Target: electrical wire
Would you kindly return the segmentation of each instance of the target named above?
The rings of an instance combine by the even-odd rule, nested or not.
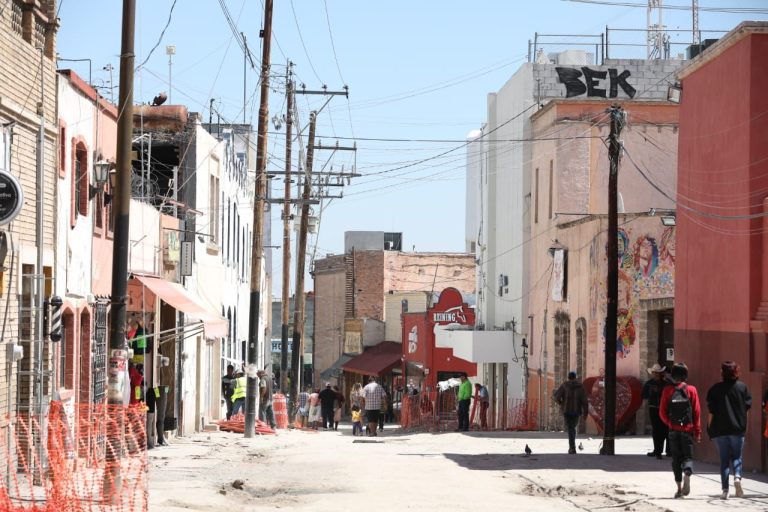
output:
[[[154,52],[162,42],[164,36],[166,31],[170,25],[177,2],[177,0],[173,0],[172,4],[169,11],[168,16],[166,23],[159,36],[157,41],[150,51],[147,56],[141,64],[135,68],[135,72],[136,71],[140,70],[149,60]]]
[[[295,9],[294,2],[293,0],[290,0],[290,3],[299,38],[303,48],[309,64],[315,76],[320,83],[324,83],[322,79],[319,76],[314,66],[310,57],[302,34]]]

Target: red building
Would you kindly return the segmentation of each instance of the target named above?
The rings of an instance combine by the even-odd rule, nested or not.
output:
[[[424,313],[403,313],[403,336],[402,340],[403,358],[407,378],[421,384],[422,390],[430,391],[435,389],[436,383],[455,376],[462,371],[471,376],[477,375],[477,364],[455,356],[452,349],[435,346],[435,330],[441,326],[474,326],[475,320],[474,310],[464,303],[459,289],[449,287],[442,291],[438,301]]]
[[[750,387],[754,401],[746,442],[745,463],[747,468],[764,469],[765,446],[761,439],[762,415],[759,410],[768,361],[767,339],[768,325],[768,188],[768,67],[768,22],[744,22],[684,67],[678,74],[682,90],[679,124],[677,223],[677,249],[675,323],[676,361],[684,361],[690,368],[690,382],[698,387],[703,397],[710,386],[720,380],[720,363],[731,358],[742,367],[742,380]],[[698,456],[710,460],[716,460],[715,444],[704,441],[696,450]],[[701,417],[706,421],[707,411],[704,403]]]

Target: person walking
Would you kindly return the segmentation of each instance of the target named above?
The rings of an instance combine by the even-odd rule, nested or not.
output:
[[[257,375],[259,378],[259,419],[264,422],[269,424],[271,429],[275,429],[276,425],[276,421],[274,415],[272,398],[273,394],[273,380],[266,370],[258,370]]]
[[[586,418],[588,411],[588,405],[587,396],[582,383],[577,378],[576,372],[572,371],[568,375],[568,380],[559,387],[554,394],[554,398],[560,407],[563,415],[568,434],[569,447],[568,454],[577,454],[575,442],[576,436],[576,429],[580,417]]]
[[[345,398],[341,392],[338,386],[333,386],[333,390],[336,395],[336,398],[334,402],[333,425],[333,430],[338,431],[338,425],[341,420]]]
[[[243,372],[242,371],[237,373],[234,383],[234,387],[231,399],[232,399],[233,405],[232,411],[230,417],[234,416],[241,412],[244,412],[246,389],[247,382]]]
[[[318,430],[318,424],[321,420],[321,409],[319,396],[320,390],[315,388],[309,397],[309,413],[308,420],[310,427],[314,430]]]
[[[336,394],[329,382],[325,384],[325,389],[319,393],[319,397],[320,401],[323,429],[333,428],[334,408],[334,404],[336,400]]]
[[[234,382],[236,378],[233,364],[228,364],[226,370],[226,375],[221,380],[221,393],[226,405],[226,418],[227,420],[231,419],[233,404],[231,396],[234,389]]]
[[[311,386],[307,386],[304,390],[299,393],[298,400],[296,404],[297,410],[297,416],[298,422],[301,428],[307,427],[309,412],[309,399],[311,390]]]
[[[487,413],[489,406],[489,394],[486,387],[479,383],[475,383],[475,396],[473,397],[476,401],[476,407],[479,403],[480,410],[479,415],[480,417],[481,429],[486,431],[488,427],[487,422]]]
[[[469,431],[469,411],[472,394],[472,385],[468,378],[466,372],[461,372],[460,379],[461,383],[459,387],[457,399],[458,401],[458,427],[457,431]]]
[[[670,384],[664,379],[666,368],[657,363],[646,370],[652,377],[645,382],[642,389],[641,398],[647,401],[650,421],[651,421],[653,445],[653,451],[646,453],[650,457],[663,458],[664,447],[666,441],[667,447],[667,454],[669,454],[669,447],[667,439],[668,433],[668,428],[661,420],[659,416],[659,402],[664,388]]]
[[[722,363],[721,368],[722,381],[713,385],[708,391],[706,400],[708,407],[707,429],[710,437],[716,444],[720,457],[720,471],[722,488],[721,499],[728,499],[730,466],[733,466],[735,497],[743,497],[743,491],[741,483],[742,471],[742,454],[748,419],[748,412],[751,407],[752,399],[749,389],[744,382],[739,380],[740,368],[734,361],[729,360]]]
[[[672,456],[672,467],[677,489],[674,498],[681,498],[690,494],[690,478],[693,472],[693,442],[699,443],[701,439],[700,404],[697,390],[694,386],[687,384],[688,368],[684,363],[677,363],[672,367],[670,376],[673,385],[664,388],[660,401],[659,414],[661,419],[669,428],[668,442],[670,452]]]
[[[377,426],[381,408],[384,397],[384,389],[376,381],[375,377],[370,376],[368,384],[363,389],[363,400],[368,426],[368,436],[377,436]]]

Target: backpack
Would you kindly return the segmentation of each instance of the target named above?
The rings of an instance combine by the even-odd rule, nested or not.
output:
[[[671,424],[678,426],[685,426],[692,423],[692,406],[687,391],[687,385],[680,387],[675,387],[669,399],[667,406],[667,415]]]

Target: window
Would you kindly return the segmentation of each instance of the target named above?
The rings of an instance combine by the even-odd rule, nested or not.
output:
[[[71,227],[75,226],[76,220],[78,215],[87,216],[89,199],[88,188],[88,162],[87,149],[84,143],[80,142],[76,142],[73,149],[73,165],[71,194],[71,212],[70,219]]]
[[[553,160],[550,160],[549,175],[549,201],[548,218],[551,219],[553,214]]]
[[[535,188],[534,193],[535,191],[534,208],[534,222],[538,224],[538,216],[539,194],[539,168],[535,168]]]
[[[16,2],[13,2],[11,16],[11,22],[12,30],[19,35],[22,35],[22,10],[21,5]]]
[[[218,231],[218,227],[219,195],[219,179],[214,176],[210,176],[209,197],[209,233],[211,243],[217,243],[218,239],[217,235]]]
[[[66,140],[66,127],[61,120],[59,123],[59,178],[65,178],[66,174],[66,151],[67,147]]]
[[[34,34],[35,38],[34,42],[36,47],[44,47],[45,43],[45,31],[46,33],[45,25],[36,19],[35,24],[35,32]]]

